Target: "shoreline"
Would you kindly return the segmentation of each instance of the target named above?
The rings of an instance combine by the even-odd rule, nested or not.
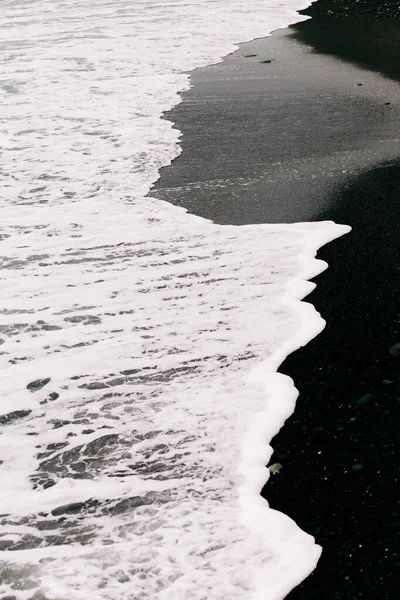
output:
[[[183,95],[183,103],[166,115],[182,132],[182,155],[167,168],[149,195],[176,203],[199,215],[223,224],[331,220],[352,225],[353,233],[325,246],[317,256],[329,263],[329,269],[317,278],[318,288],[307,298],[328,322],[325,331],[286,359],[278,371],[291,376],[300,392],[296,410],[272,442],[275,451],[271,461],[284,463],[282,474],[266,483],[265,496],[272,507],[290,516],[324,548],[315,573],[289,594],[291,600],[366,598],[371,592],[382,600],[394,598],[394,560],[386,550],[394,540],[397,514],[391,505],[391,491],[395,469],[395,417],[399,392],[399,358],[390,354],[389,348],[400,341],[396,296],[399,281],[397,233],[400,149],[395,133],[400,121],[397,76],[392,68],[378,75],[374,65],[360,59],[366,28],[354,23],[361,11],[336,22],[330,50],[324,15],[274,33],[272,37],[247,43],[221,63],[192,72],[193,89]],[[382,48],[382,31],[399,26],[374,19],[367,33],[375,32],[375,47]],[[303,11],[303,15],[323,4],[327,11],[344,3],[324,0]],[[335,41],[353,36],[359,43],[337,45]],[[274,91],[266,101],[265,90]]]
[[[300,34],[309,39],[312,19],[276,32],[270,37],[247,42],[220,63],[195,70],[191,75],[192,89],[182,94],[183,102],[164,115],[181,133],[182,152],[171,165],[160,170],[160,176],[149,195],[183,207],[190,212],[219,224],[288,223],[319,220],[328,207],[328,198],[333,190],[350,183],[354,175],[360,174],[383,160],[391,160],[400,154],[400,145],[397,132],[400,128],[400,106],[398,102],[398,84],[393,80],[325,54],[318,54],[308,42],[301,41]]]
[[[365,195],[374,191],[377,201],[353,226],[353,233],[323,247],[317,256],[329,263],[329,269],[316,278],[317,287],[306,299],[320,311],[327,324],[323,332],[303,348],[289,355],[279,370],[294,379],[300,395],[295,411],[272,442],[275,452],[271,461],[283,463],[287,467],[279,480],[274,479],[265,486],[264,494],[271,506],[288,514],[323,546],[323,552],[316,571],[287,597],[293,600],[316,599],[328,588],[333,599],[367,598],[369,594],[389,600],[395,596],[396,585],[394,579],[397,566],[393,554],[398,528],[398,518],[392,490],[397,466],[396,451],[397,443],[398,398],[400,394],[399,358],[389,351],[400,339],[397,304],[389,299],[396,298],[400,274],[396,256],[398,207],[388,220],[386,214],[400,193],[400,161],[386,166],[380,166],[364,175],[337,197],[337,215],[362,208]]]

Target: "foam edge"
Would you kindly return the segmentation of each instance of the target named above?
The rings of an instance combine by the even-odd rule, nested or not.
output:
[[[297,224],[299,228],[312,227],[306,236],[304,247],[298,258],[299,275],[289,281],[282,303],[294,313],[299,323],[298,331],[275,353],[252,369],[248,380],[261,386],[265,391],[266,404],[264,410],[256,415],[243,439],[239,472],[243,483],[239,489],[239,500],[242,522],[256,535],[265,539],[267,545],[273,549],[268,567],[268,600],[281,600],[314,570],[323,551],[311,535],[303,531],[290,517],[269,507],[268,503],[260,494],[270,475],[267,465],[273,452],[270,442],[294,411],[299,393],[291,377],[276,372],[287,356],[309,342],[323,330],[326,323],[312,304],[301,301],[317,286],[309,280],[325,270],[329,264],[316,258],[317,250],[327,243],[350,232],[352,227],[324,221],[322,229],[315,230],[316,224]],[[265,576],[262,571],[256,575],[254,600],[267,600],[265,593]],[[289,571],[292,575],[286,578]]]

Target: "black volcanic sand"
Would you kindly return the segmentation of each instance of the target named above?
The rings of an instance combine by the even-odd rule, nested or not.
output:
[[[285,465],[280,477],[275,477],[263,490],[271,506],[288,514],[324,547],[322,557],[314,574],[288,596],[291,600],[316,599],[368,599],[391,600],[397,597],[398,583],[394,580],[399,563],[395,555],[399,529],[398,494],[398,467],[400,375],[400,345],[397,357],[390,354],[390,348],[400,341],[399,299],[400,265],[400,163],[380,166],[355,179],[351,185],[331,196],[332,209],[324,216],[353,224],[353,232],[324,247],[318,255],[330,264],[329,270],[316,279],[318,287],[306,300],[313,303],[328,322],[324,332],[305,347],[288,357],[280,370],[293,378],[300,393],[295,413],[272,442],[275,452],[272,461]]]
[[[163,174],[152,195],[167,199],[220,223],[282,222],[329,219],[352,225],[353,232],[324,247],[319,254],[331,267],[316,279],[317,288],[308,298],[327,321],[327,329],[308,345],[289,356],[280,369],[294,379],[301,394],[295,412],[272,442],[275,452],[272,460],[285,466],[280,475],[271,478],[263,492],[272,506],[291,516],[325,548],[315,573],[287,596],[292,600],[392,600],[397,597],[395,543],[399,528],[398,495],[398,415],[400,392],[400,354],[389,350],[400,341],[399,287],[400,277],[400,122],[398,72],[400,63],[399,22],[394,19],[396,2],[369,0],[321,0],[307,11],[315,17],[269,38],[244,45],[221,64],[193,72],[194,88],[184,95],[183,103],[168,115],[183,133],[183,154]]]

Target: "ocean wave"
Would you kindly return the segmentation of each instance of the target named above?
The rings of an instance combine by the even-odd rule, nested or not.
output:
[[[51,0],[38,2],[11,0],[2,3],[1,50],[3,100],[1,186],[2,193],[0,351],[2,396],[0,450],[0,593],[21,600],[111,599],[116,600],[174,599],[281,598],[315,566],[321,549],[286,516],[270,509],[258,493],[268,476],[269,441],[293,410],[297,393],[291,380],[275,372],[285,355],[315,335],[324,324],[311,306],[298,302],[314,285],[304,281],[327,266],[313,258],[318,247],[348,230],[331,223],[286,225],[218,226],[147,196],[159,170],[179,154],[179,132],[161,115],[179,101],[179,93],[190,86],[188,70],[216,61],[234,49],[234,42],[261,36],[300,18],[294,11],[305,6],[306,2],[254,2],[211,0],[161,2]]]

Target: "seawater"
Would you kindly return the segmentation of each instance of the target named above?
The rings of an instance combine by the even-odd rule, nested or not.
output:
[[[287,516],[270,509],[259,493],[269,474],[270,440],[293,410],[297,394],[292,380],[275,372],[284,356],[313,337],[325,324],[311,306],[299,302],[314,286],[305,280],[327,266],[314,258],[317,247],[348,230],[331,223],[221,227],[154,199],[148,194],[160,170],[179,154],[179,132],[162,116],[190,85],[188,70],[217,61],[236,48],[235,43],[264,35],[301,18],[294,12],[309,3],[304,1],[246,0],[3,0],[0,9],[1,114],[0,133],[1,240],[0,323],[1,398],[0,413],[0,597],[22,600],[166,600],[279,599],[315,568],[321,548]]]

